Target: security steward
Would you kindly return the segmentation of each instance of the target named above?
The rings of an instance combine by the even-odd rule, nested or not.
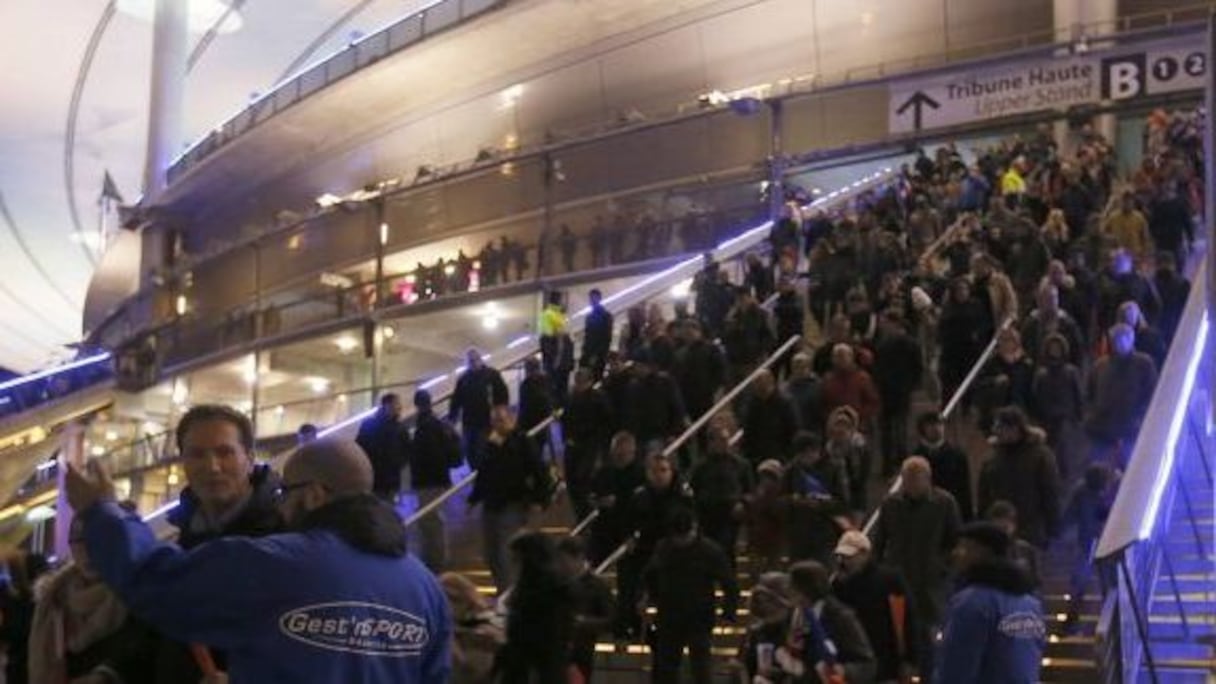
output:
[[[140,518],[117,507],[110,475],[95,461],[85,469],[69,468],[66,480],[69,502],[82,519],[87,548],[99,575],[136,615],[176,640],[212,645],[227,652],[230,684],[432,683],[448,681],[450,663],[451,622],[442,591],[432,574],[407,551],[405,527],[392,508],[372,495],[372,471],[368,458],[355,443],[323,440],[303,445],[287,462],[278,499],[292,532],[257,538],[225,538],[185,551],[175,544],[160,542]]]

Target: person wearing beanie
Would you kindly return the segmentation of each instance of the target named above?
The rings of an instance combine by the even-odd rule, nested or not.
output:
[[[960,531],[953,557],[961,588],[951,599],[939,648],[933,682],[940,684],[983,682],[987,684],[1026,684],[1038,681],[1046,635],[1046,627],[1040,602],[1034,595],[1030,579],[1008,556],[1012,541],[1001,526],[990,522],[977,522],[966,526]]]

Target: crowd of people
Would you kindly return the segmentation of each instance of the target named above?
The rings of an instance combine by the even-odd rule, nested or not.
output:
[[[711,681],[713,629],[739,619],[741,589],[751,589],[738,664],[752,684],[921,681],[1037,681],[1048,626],[1041,607],[1041,553],[1055,542],[1073,547],[1070,630],[1095,572],[1088,561],[1189,290],[1180,266],[1189,249],[1201,163],[1191,115],[1155,117],[1144,163],[1128,183],[1117,178],[1110,144],[1087,128],[1065,154],[1047,129],[965,155],[951,144],[920,155],[888,186],[866,194],[842,212],[805,215],[792,203],[774,225],[766,254],[748,255],[740,279],[710,260],[695,278],[689,301],[629,309],[621,326],[594,291],[582,346],[576,353],[561,295],[549,299],[541,320],[541,357],[528,362],[513,405],[504,375],[471,349],[444,417],[427,390],[414,393],[415,419],[407,425],[402,398],[389,393],[352,443],[307,437],[279,475],[252,460],[252,430],[243,414],[223,407],[194,407],[176,428],[188,487],[169,520],[180,530],[178,545],[158,542],[137,516],[114,503],[112,485],[101,468],[69,469],[74,562],[36,590],[31,577],[9,592],[32,610],[23,647],[7,612],[0,634],[9,649],[9,682],[216,681],[226,671],[234,681],[581,682],[592,680],[597,638],[649,643],[654,682],[678,682],[686,651],[695,682]],[[406,552],[404,523],[394,509],[405,469],[423,507],[452,486],[452,469],[466,462],[475,473],[466,504],[478,512],[483,554],[498,596],[493,603],[450,566],[442,508],[418,522],[418,558]],[[582,535],[557,537],[530,530],[530,521],[565,491]],[[995,338],[995,347],[952,417],[940,412]],[[989,438],[981,445],[951,441],[946,425],[955,418],[975,424]],[[690,424],[716,409],[703,430],[677,443]],[[51,668],[55,679],[32,679],[34,668]],[[730,402],[723,395],[742,381],[747,388]]]
[[[575,232],[568,223],[561,223],[552,235],[537,244],[526,244],[507,235],[488,241],[472,256],[459,249],[454,256],[441,257],[429,265],[419,262],[412,271],[393,278],[392,290],[397,301],[410,303],[527,280],[536,276],[572,273],[583,268],[599,268],[709,249],[733,229],[757,218],[754,207],[717,214],[702,206],[694,206],[676,215],[658,214],[649,209],[614,212],[610,217],[596,214],[582,232]]]

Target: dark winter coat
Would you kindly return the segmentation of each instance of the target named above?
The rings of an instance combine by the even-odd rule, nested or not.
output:
[[[713,406],[716,394],[724,385],[726,374],[726,363],[721,347],[710,341],[702,339],[686,345],[677,355],[675,373],[687,410],[691,416],[699,416]]]
[[[971,471],[968,456],[960,449],[946,441],[935,447],[921,441],[914,453],[926,458],[931,465],[933,483],[953,496],[958,506],[962,522],[967,522],[973,519],[975,515],[971,483]]]
[[[582,352],[582,357],[586,366],[594,367],[598,364],[603,364],[611,347],[614,330],[614,316],[602,306],[591,308],[587,316],[584,331],[584,338]]]
[[[549,418],[553,411],[552,384],[549,377],[543,374],[538,374],[523,378],[519,387],[519,403],[518,424],[520,429],[527,432]]]
[[[915,664],[917,656],[913,641],[915,633],[915,618],[906,584],[899,573],[871,562],[852,576],[838,576],[833,585],[833,594],[854,612],[862,626],[877,658],[877,681],[898,680],[902,664]],[[897,626],[891,605],[893,598],[904,598],[905,610],[903,623]],[[900,653],[897,629],[903,636],[904,653]]]
[[[626,387],[622,418],[622,428],[634,434],[640,445],[652,440],[664,440],[677,435],[682,431],[686,417],[685,410],[678,386],[671,376],[661,371],[654,371],[644,376],[635,375]]]
[[[572,393],[561,419],[563,436],[567,444],[592,449],[598,452],[606,449],[615,429],[615,419],[610,401],[605,393],[600,389],[593,387],[583,391],[576,391]]]
[[[410,447],[408,429],[399,421],[381,409],[360,424],[356,441],[366,454],[372,465],[374,489],[377,493],[394,493],[401,489],[401,471],[408,461]]]
[[[414,490],[444,488],[451,487],[450,468],[459,465],[459,437],[451,427],[429,411],[419,413],[416,419],[414,435],[411,443],[410,460],[411,485]]]
[[[1088,409],[1085,421],[1086,431],[1092,436],[1104,441],[1113,442],[1117,440],[1134,438],[1144,417],[1157,381],[1157,370],[1151,358],[1141,352],[1134,352],[1125,356],[1114,355],[1102,358],[1095,365],[1089,376],[1087,392]]]
[[[923,369],[923,355],[920,345],[909,335],[901,333],[883,336],[876,345],[875,353],[874,377],[885,410],[906,412],[912,392],[921,384]]]
[[[873,533],[873,552],[876,560],[899,571],[909,587],[913,607],[919,618],[936,625],[943,615],[949,579],[949,559],[961,525],[958,507],[952,496],[943,489],[935,488],[926,497],[917,499],[900,490],[888,497],[881,506],[881,512]]]
[[[494,368],[484,366],[474,370],[468,370],[460,376],[452,395],[449,405],[449,420],[454,422],[458,417],[465,428],[484,429],[490,425],[490,414],[493,406],[508,405],[509,399],[508,389],[500,373]]]
[[[637,557],[645,559],[650,557],[658,543],[666,536],[668,521],[676,507],[691,511],[694,507],[691,489],[681,479],[677,473],[668,488],[661,490],[655,490],[647,484],[640,487],[634,492],[628,503],[628,508],[632,531],[638,536],[634,550]]]
[[[715,590],[720,588],[723,593],[721,604],[724,618],[734,620],[738,599],[738,589],[736,577],[727,555],[718,545],[707,539],[697,537],[687,544],[670,538],[660,541],[643,572],[643,581],[648,595],[657,608],[657,620],[660,629],[668,627],[678,630],[689,629],[710,629],[715,621]]]
[[[477,473],[468,501],[470,505],[481,503],[487,511],[501,511],[511,506],[546,505],[552,493],[553,483],[550,472],[540,457],[534,441],[530,439],[520,430],[516,429],[498,444],[493,439],[486,442],[482,463]]]
[[[792,560],[812,559],[827,563],[842,529],[836,520],[848,512],[848,481],[844,464],[824,456],[812,466],[808,467],[798,461],[791,462],[785,471],[782,490],[788,509],[787,535],[789,554]]]
[[[737,366],[746,366],[760,362],[773,349],[774,337],[766,311],[756,304],[743,309],[735,308],[727,318],[723,339],[728,361]]]
[[[645,485],[645,471],[641,460],[635,460],[621,469],[608,463],[596,471],[592,481],[592,492],[597,500],[612,497],[614,501],[611,507],[598,507],[599,514],[592,525],[591,534],[593,553],[609,552],[626,540],[633,530],[632,501],[635,492]],[[603,560],[597,557],[593,560]]]
[[[821,405],[821,384],[819,378],[814,376],[792,378],[787,382],[784,389],[785,393],[794,403],[798,418],[799,425],[804,429],[814,431],[822,430],[825,418]]]
[[[743,452],[748,461],[754,466],[767,459],[773,458],[784,461],[790,457],[792,441],[800,426],[796,409],[791,399],[779,391],[775,391],[767,397],[752,396],[747,406],[743,427]]]
[[[1019,535],[1042,549],[1058,529],[1060,492],[1059,476],[1055,456],[1045,443],[1042,432],[1033,428],[1021,442],[1010,445],[994,444],[993,455],[982,466],[979,478],[978,491],[979,511],[986,511],[995,501],[1004,500],[1013,504],[1017,510]]]

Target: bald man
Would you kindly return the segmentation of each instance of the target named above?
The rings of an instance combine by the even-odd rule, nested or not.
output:
[[[916,648],[923,679],[932,666],[932,645],[931,636],[943,617],[949,586],[950,557],[961,525],[957,503],[949,493],[933,484],[931,464],[924,457],[914,456],[903,461],[900,473],[902,487],[883,502],[879,518],[873,532],[873,555],[877,561],[901,572],[907,582],[919,629],[911,637]]]
[[[104,469],[92,462],[87,473],[71,468],[66,478],[69,501],[83,521],[85,543],[97,572],[135,614],[178,641],[207,644],[227,652],[230,684],[428,683],[448,681],[451,625],[444,596],[432,574],[407,552],[405,527],[392,508],[372,495],[372,470],[366,455],[355,443],[322,440],[303,445],[287,462],[278,496],[283,513],[293,532],[258,538],[231,538],[208,543],[186,552],[174,544],[161,542],[139,517],[125,512],[114,503],[113,485]]]

